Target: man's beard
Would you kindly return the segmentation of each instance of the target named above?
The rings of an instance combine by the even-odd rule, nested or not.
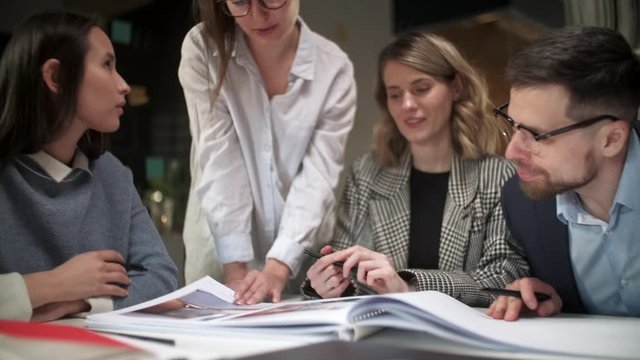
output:
[[[550,175],[546,170],[539,168],[528,168],[529,171],[533,170],[542,176],[542,180],[535,182],[527,182],[520,180],[520,186],[524,194],[529,198],[535,200],[540,200],[552,197],[561,193],[579,188],[591,182],[597,176],[597,168],[592,160],[593,158],[592,153],[588,153],[585,159],[585,170],[582,177],[576,180],[565,182],[552,182]],[[525,167],[520,165],[516,160],[516,167]]]

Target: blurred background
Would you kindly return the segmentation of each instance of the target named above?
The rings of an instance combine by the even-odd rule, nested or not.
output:
[[[132,170],[136,185],[176,264],[182,269],[184,257],[181,235],[189,183],[189,162],[190,136],[184,99],[177,75],[182,39],[194,23],[191,0],[34,0],[4,1],[0,4],[0,54],[8,41],[15,26],[31,14],[48,9],[64,9],[97,16],[114,43],[119,71],[132,87],[119,131],[112,136],[111,151]],[[350,57],[354,64],[358,93],[356,121],[347,146],[345,166],[349,166],[355,158],[369,150],[373,126],[381,116],[373,100],[377,53],[397,32],[419,28],[437,32],[454,42],[487,77],[493,102],[497,104],[509,97],[502,71],[512,55],[547,29],[572,24],[584,24],[605,26],[619,30],[636,49],[640,48],[639,0],[327,0],[300,0],[302,17],[311,29],[337,43]]]

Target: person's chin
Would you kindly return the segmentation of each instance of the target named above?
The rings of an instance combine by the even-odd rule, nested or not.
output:
[[[550,187],[545,184],[536,183],[535,181],[529,180],[527,181],[520,178],[520,187],[523,193],[529,198],[535,200],[541,200],[545,199],[550,198],[556,195],[554,191]]]
[[[120,125],[120,121],[121,120],[117,119],[116,120],[101,128],[96,130],[103,133],[111,133],[115,132],[119,129]]]

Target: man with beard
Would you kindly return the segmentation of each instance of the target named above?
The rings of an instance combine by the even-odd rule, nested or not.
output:
[[[489,308],[488,314],[497,319],[516,320],[523,311],[546,317],[561,311],[622,316],[640,316],[640,219],[640,146],[637,117],[640,100],[640,61],[624,38],[616,31],[595,27],[568,27],[547,34],[515,57],[506,73],[511,86],[510,101],[494,109],[497,120],[506,122],[514,129],[505,156],[516,164],[518,174],[503,186],[502,203],[508,225],[512,235],[511,244],[522,251],[531,266],[532,277],[520,279],[508,285],[509,289],[520,291],[522,298],[501,296]],[[551,295],[548,301],[537,301],[534,292]]]

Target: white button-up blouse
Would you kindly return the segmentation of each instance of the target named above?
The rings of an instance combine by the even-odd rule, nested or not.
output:
[[[346,54],[333,43],[313,32],[299,18],[300,36],[297,52],[290,71],[287,93],[268,99],[260,74],[239,27],[236,32],[236,43],[221,92],[216,101],[212,104],[212,92],[215,87],[220,59],[215,51],[209,51],[205,45],[200,24],[191,29],[183,43],[179,77],[185,95],[193,144],[192,166],[198,166],[197,192],[222,263],[257,260],[261,262],[270,257],[286,263],[295,274],[298,270],[303,249],[313,244],[318,231],[329,217],[335,206],[335,191],[343,164],[343,155],[348,134],[354,122],[356,91],[352,65]]]

